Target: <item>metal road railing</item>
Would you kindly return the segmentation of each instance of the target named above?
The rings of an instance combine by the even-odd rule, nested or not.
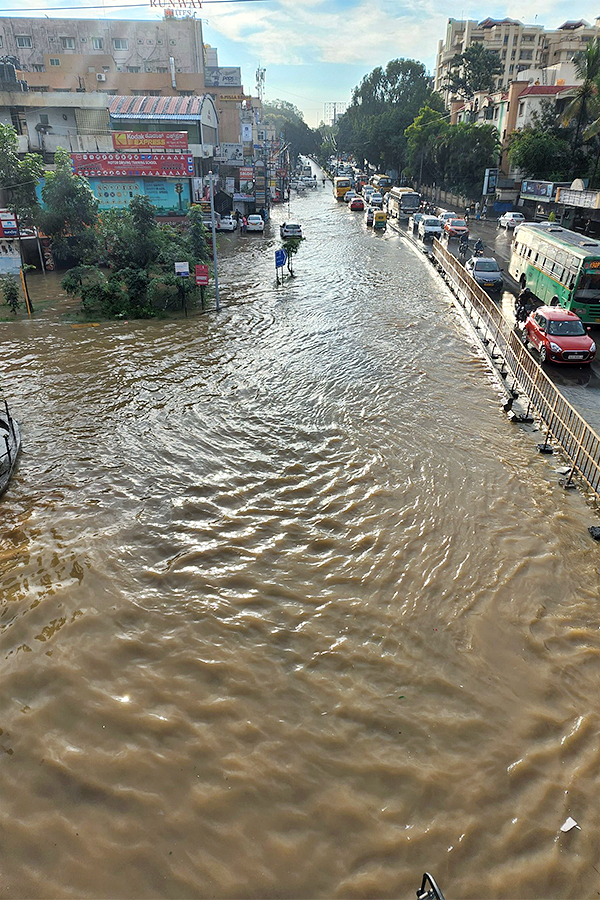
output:
[[[572,466],[564,484],[570,484],[575,474],[579,475],[596,496],[600,498],[600,437],[566,399],[525,347],[514,327],[487,293],[475,282],[456,258],[444,248],[440,241],[434,240],[433,257],[466,312],[482,336],[483,341],[491,351],[491,357],[501,360],[500,373],[504,378],[509,372],[512,377],[514,394],[524,395],[528,400],[526,416],[533,410],[546,426],[545,442],[539,449],[549,449],[549,440],[554,439]]]

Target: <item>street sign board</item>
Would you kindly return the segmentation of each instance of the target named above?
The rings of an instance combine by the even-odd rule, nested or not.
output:
[[[276,268],[281,268],[285,265],[287,258],[287,253],[285,249],[277,249],[275,252],[275,262]]]
[[[186,261],[182,262],[174,262],[175,271],[175,275],[182,277],[189,277],[190,272],[189,269],[189,263]]]
[[[207,265],[201,264],[197,264],[195,267],[195,277],[196,285],[200,286],[204,286],[208,285],[209,269]]]

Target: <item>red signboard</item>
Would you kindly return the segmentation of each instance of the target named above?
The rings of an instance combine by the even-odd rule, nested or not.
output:
[[[207,265],[201,264],[197,264],[195,267],[195,277],[196,285],[201,286],[207,286],[208,284],[209,269]]]
[[[171,150],[188,151],[188,132],[141,132],[121,131],[112,133],[112,140],[114,149],[121,152],[140,150]]]
[[[254,178],[254,170],[252,166],[246,167],[240,167],[239,172],[239,179],[242,181],[252,181]]]
[[[71,153],[74,173],[88,177],[132,177],[151,176],[174,177],[191,177],[194,173],[193,157],[187,154],[175,153]]]

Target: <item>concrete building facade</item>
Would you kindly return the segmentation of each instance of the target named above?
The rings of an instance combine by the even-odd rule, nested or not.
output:
[[[201,19],[165,17],[159,20],[144,20],[25,18],[0,17],[0,54],[16,57],[31,89],[43,92],[56,91],[82,91],[124,95],[188,95],[204,93],[204,51]]]
[[[507,88],[511,82],[530,78],[527,74],[530,70],[540,73],[542,83],[550,83],[541,72],[561,64],[570,64],[575,54],[585,49],[588,43],[600,34],[600,19],[596,19],[593,26],[583,20],[566,22],[554,31],[546,31],[542,25],[525,25],[517,20],[507,19],[497,20],[489,18],[482,21],[449,19],[445,39],[439,42],[434,81],[435,90],[441,94],[448,107],[453,98],[452,93],[446,86],[453,58],[462,53],[473,44],[480,44],[486,49],[497,53],[502,69],[496,80],[495,89]],[[574,68],[568,80],[574,84]]]

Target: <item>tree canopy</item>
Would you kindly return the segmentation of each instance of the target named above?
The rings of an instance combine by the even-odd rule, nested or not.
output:
[[[0,190],[3,194],[5,206],[17,215],[21,224],[32,225],[39,210],[39,204],[36,192],[36,188],[43,173],[44,169],[42,157],[38,154],[26,153],[22,160],[18,154],[18,139],[14,128],[10,125],[0,124]]]
[[[501,60],[496,52],[486,49],[481,44],[473,43],[463,53],[455,55],[451,61],[449,75],[445,85],[453,93],[466,99],[471,99],[478,91],[490,91],[495,88],[496,76],[502,72]]]
[[[366,160],[375,167],[403,170],[406,159],[407,139],[404,132],[414,119],[420,107],[427,103],[434,108],[444,109],[440,97],[431,93],[430,80],[422,63],[408,59],[393,59],[384,68],[378,67],[368,74],[354,90],[351,104],[338,123],[337,144],[341,150],[352,153],[358,161]]]

